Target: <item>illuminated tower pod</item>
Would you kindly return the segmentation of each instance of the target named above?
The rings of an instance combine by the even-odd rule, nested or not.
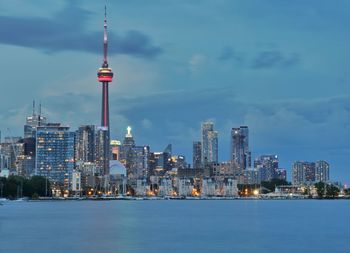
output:
[[[101,124],[102,130],[103,128],[105,132],[104,143],[103,174],[108,174],[109,170],[109,158],[110,154],[109,149],[110,131],[109,114],[109,93],[108,89],[110,81],[112,83],[113,75],[112,69],[108,67],[107,55],[108,47],[107,28],[106,9],[106,5],[105,7],[104,31],[104,40],[103,47],[104,57],[102,67],[98,69],[97,75],[99,83],[102,83],[102,107]]]

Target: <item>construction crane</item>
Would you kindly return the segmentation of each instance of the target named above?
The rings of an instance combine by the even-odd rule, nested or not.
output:
[[[17,148],[15,148],[15,143],[13,137],[11,133],[10,128],[7,128],[8,134],[9,132],[9,137],[11,141],[11,145],[14,156],[14,160],[15,168],[18,175],[18,155]],[[23,180],[21,180],[21,184],[20,189],[18,185],[17,188],[17,198],[22,197],[23,195]]]

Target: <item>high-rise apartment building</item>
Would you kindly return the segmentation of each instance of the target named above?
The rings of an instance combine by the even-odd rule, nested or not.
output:
[[[313,162],[299,161],[297,161],[292,164],[292,181],[293,185],[309,184],[313,184],[316,180],[315,167],[315,163]]]
[[[327,161],[316,161],[315,166],[315,178],[317,182],[325,182],[329,181],[329,163],[325,162]]]
[[[214,126],[213,122],[203,122],[201,128],[201,135],[202,139],[201,140],[202,150],[201,154],[202,164],[211,163],[217,163],[218,161],[218,132],[214,130]]]
[[[247,126],[241,126],[238,128],[232,128],[231,133],[231,156],[230,158],[233,164],[238,167],[239,170],[241,171],[251,167],[251,153],[249,150],[249,131]]]
[[[275,178],[277,178],[277,172],[279,165],[278,155],[262,155],[257,157],[254,161],[254,168],[258,169],[259,173],[259,177],[260,181],[269,181]]]
[[[96,153],[95,149],[96,133],[96,127],[93,125],[82,125],[84,126],[80,126],[76,132],[75,143],[75,160],[77,163],[84,162],[95,162]]]
[[[60,183],[61,184],[65,183],[65,178],[67,181],[69,174],[74,170],[74,139],[75,133],[70,131],[68,126],[63,126],[58,123],[50,123],[45,126],[38,126],[36,133],[36,159],[35,174],[38,175],[47,177],[54,182]]]

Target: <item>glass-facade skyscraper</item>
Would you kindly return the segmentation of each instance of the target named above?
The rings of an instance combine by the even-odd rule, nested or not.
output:
[[[76,162],[95,162],[96,153],[95,148],[95,143],[96,127],[93,125],[85,125],[78,127],[80,128],[76,131],[75,144],[75,156]]]
[[[68,175],[73,171],[74,167],[74,143],[75,133],[70,131],[68,126],[62,126],[58,122],[53,124],[48,124],[45,126],[38,126],[36,133],[36,159],[35,174],[42,176],[47,177],[54,182],[58,183],[63,184]]]
[[[201,135],[202,139],[201,142],[202,146],[202,150],[201,154],[202,164],[209,163],[217,163],[218,161],[218,132],[214,130],[214,126],[213,122],[203,122],[201,128]]]
[[[250,167],[251,167],[251,154],[249,150],[249,131],[247,126],[241,126],[238,128],[232,128],[231,133],[231,160],[240,170],[244,170]]]

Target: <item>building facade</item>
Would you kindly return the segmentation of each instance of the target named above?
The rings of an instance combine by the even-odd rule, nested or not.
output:
[[[63,184],[69,178],[69,174],[74,170],[74,143],[75,133],[70,131],[68,126],[63,126],[58,123],[48,124],[45,126],[41,126],[37,127],[36,138],[36,159],[35,174],[49,178],[52,181],[56,183]]]
[[[295,185],[308,185],[312,184],[316,182],[316,166],[315,162],[299,161],[297,161],[292,164],[292,184]]]
[[[193,144],[193,168],[200,168],[203,166],[201,165],[202,159],[202,145],[200,141],[194,141]]]
[[[202,150],[201,154],[202,164],[209,163],[217,163],[218,161],[218,132],[214,130],[214,126],[213,122],[203,122],[201,128],[201,140]]]
[[[249,150],[249,131],[247,126],[241,126],[238,128],[232,128],[231,133],[231,158],[232,163],[236,165],[241,171],[243,171],[248,168],[251,167],[251,153]]]

